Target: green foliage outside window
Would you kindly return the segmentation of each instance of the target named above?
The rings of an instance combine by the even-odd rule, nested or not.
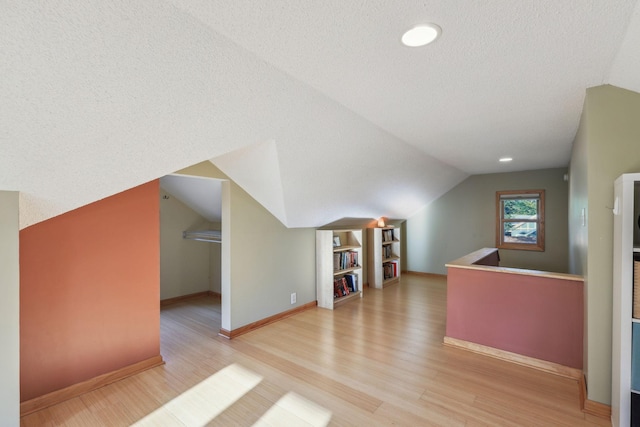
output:
[[[521,191],[502,191],[496,192],[496,244],[497,248],[531,250],[544,251],[544,190],[523,190]]]
[[[503,201],[504,209],[504,219],[536,219],[538,212],[538,199],[509,199]]]

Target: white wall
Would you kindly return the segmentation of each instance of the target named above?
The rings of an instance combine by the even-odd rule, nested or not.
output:
[[[0,425],[10,427],[20,425],[20,367],[19,308],[19,192],[12,192],[0,191],[0,344],[0,416]]]
[[[406,268],[411,271],[446,274],[446,263],[483,247],[495,247],[495,224],[496,218],[495,197],[496,191],[532,189],[545,189],[545,252],[509,250],[500,249],[501,266],[537,269],[563,273],[568,270],[567,245],[568,234],[567,225],[568,184],[563,179],[566,168],[519,172],[477,175],[471,176],[457,186],[406,221],[407,247]]]
[[[161,300],[211,290],[212,259],[211,247],[219,244],[183,239],[182,234],[184,230],[207,229],[213,225],[175,197],[161,189],[160,194],[160,294]]]

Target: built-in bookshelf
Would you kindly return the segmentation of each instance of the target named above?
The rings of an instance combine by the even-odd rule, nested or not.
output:
[[[368,259],[367,258],[368,272],[368,281],[370,287],[380,289],[399,281],[401,273],[401,258],[400,229],[390,226],[380,228],[373,228],[367,229]]]
[[[640,219],[640,173],[622,175],[615,182],[614,188],[615,194],[613,211],[614,217],[613,287],[612,352],[612,426],[640,425]]]
[[[316,256],[317,266],[316,270],[317,280],[316,286],[318,307],[333,309],[342,304],[353,299],[362,297],[362,230],[316,230]]]

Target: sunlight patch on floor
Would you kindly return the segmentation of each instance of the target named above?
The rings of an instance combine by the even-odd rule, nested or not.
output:
[[[305,426],[316,427],[323,427],[327,426],[331,418],[332,413],[325,408],[293,392],[289,392],[281,398],[252,426],[257,427],[269,427],[292,426],[301,427]]]
[[[183,393],[134,424],[135,427],[181,425],[197,427],[206,425],[226,409],[245,395],[262,381],[262,377],[236,364],[232,364],[222,369]]]

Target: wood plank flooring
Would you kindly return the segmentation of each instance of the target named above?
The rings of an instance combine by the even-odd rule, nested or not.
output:
[[[161,348],[166,364],[23,418],[21,426],[203,426],[453,426],[581,426],[610,425],[606,420],[583,415],[579,407],[578,382],[442,345],[445,330],[446,284],[445,278],[403,275],[400,283],[381,290],[365,289],[364,297],[344,305],[333,311],[318,308],[309,310],[228,341],[216,334],[220,327],[219,299],[203,297],[163,308],[161,314]]]

